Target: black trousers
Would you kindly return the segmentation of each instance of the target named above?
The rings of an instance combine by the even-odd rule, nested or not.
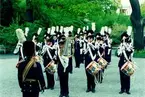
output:
[[[60,94],[63,96],[65,96],[69,94],[69,90],[68,81],[69,76],[68,72],[64,72],[66,73],[63,72],[62,73],[58,73],[60,84]]]
[[[69,62],[69,68],[71,69],[68,71],[72,73],[73,69],[72,58],[72,56],[69,60],[70,64]]]
[[[80,54],[80,63],[84,63],[84,54]]]
[[[23,97],[39,97],[39,92],[23,92]]]
[[[120,81],[121,87],[121,91],[129,91],[130,89],[130,76],[125,75],[119,68],[120,76]]]
[[[54,75],[55,74],[50,74],[47,72],[46,71],[47,81],[47,87],[49,88],[53,88],[55,84]]]
[[[81,59],[80,55],[75,55],[74,58],[75,56],[76,66],[76,67],[80,67],[80,59]]]
[[[86,71],[87,81],[87,89],[90,90],[95,89],[95,77],[89,73],[87,72],[89,71],[84,70]]]

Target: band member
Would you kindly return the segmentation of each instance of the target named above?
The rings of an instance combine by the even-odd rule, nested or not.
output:
[[[85,51],[85,68],[86,68],[93,59],[94,57],[95,59],[94,55],[95,57],[94,53],[95,55],[95,50],[92,46],[93,44],[92,43],[93,39],[93,35],[89,35],[89,33],[87,37],[88,42],[87,45],[87,49]],[[93,91],[91,92],[95,93],[95,80],[94,79],[96,78],[85,69],[86,73],[87,79],[87,88],[86,92],[88,92]]]
[[[23,97],[39,97],[39,92],[42,90],[44,90],[45,84],[44,78],[43,76],[42,69],[40,63],[36,61],[35,52],[35,44],[31,41],[25,41],[23,44],[23,48],[24,56],[25,58],[23,62],[19,63],[18,70],[18,79],[19,85],[21,89]]]
[[[75,37],[74,50],[74,54],[76,65],[75,67],[78,68],[80,67],[80,46],[79,35],[76,35]]]
[[[83,55],[84,56],[83,50],[84,44],[84,36],[82,31],[80,31],[79,35],[80,33],[80,40],[79,38],[80,46],[80,63],[83,63],[84,59]]]
[[[32,41],[35,43],[36,47],[36,55],[40,55],[40,53],[42,49],[42,45],[39,41],[38,39],[39,35],[36,33],[34,33],[33,36]]]
[[[126,32],[124,32],[121,36],[121,43],[118,50],[118,55],[120,58],[118,66],[119,67],[120,77],[121,91],[118,93],[121,94],[125,92],[128,94],[130,94],[130,76],[125,75],[121,70],[121,68],[127,61],[131,61],[131,55],[133,52],[133,46],[131,46],[131,40],[129,36],[128,36]]]
[[[104,47],[103,43],[104,45],[103,37],[99,32],[96,36],[96,40],[95,45],[97,55],[95,60],[97,63],[97,61],[100,57],[104,58],[104,54],[105,50]],[[96,75],[96,77],[99,83],[102,83],[103,79],[104,69],[100,70]]]
[[[52,46],[54,45],[52,45],[53,39],[53,37],[49,37],[51,38],[46,38],[46,42],[48,42],[43,46],[42,55],[43,53],[44,67],[46,67],[51,61],[55,61],[56,56],[55,53],[55,48],[54,50]],[[46,89],[49,89],[53,90],[54,88],[55,82],[54,78],[54,74],[50,74],[49,72],[45,71],[47,79],[47,85]]]
[[[70,72],[72,75],[73,69],[73,65],[72,61],[73,59],[74,58],[70,57],[70,65],[69,63],[70,68]],[[71,40],[71,52],[70,50],[71,55],[73,55],[73,51],[74,53],[73,48],[74,50],[73,45],[73,40]],[[72,38],[72,34],[70,30],[69,32],[69,34],[68,38]]]
[[[18,40],[17,46],[16,47],[13,53],[15,54],[19,53],[19,61],[23,60],[24,59],[23,50],[22,51],[23,46],[23,42],[27,41],[26,40],[26,36],[25,38],[24,31],[22,29],[18,28],[17,30],[16,28],[16,33]],[[16,65],[16,67],[17,67],[17,66]]]
[[[108,32],[105,31],[104,41],[105,45],[105,57],[104,55],[105,60],[108,62],[108,66],[110,64],[111,60],[111,50],[112,52],[111,47],[112,40],[110,38],[111,28],[108,29],[109,31],[110,32],[106,31]]]
[[[70,66],[71,60],[70,62],[71,55],[70,57],[66,56],[65,56],[62,54],[64,50],[64,47],[66,50],[67,48],[65,48],[65,40],[64,38],[61,38],[59,42],[59,46],[58,51],[57,60],[58,64],[57,62],[58,66],[57,70],[58,74],[60,83],[60,96],[58,97],[69,97],[69,87],[68,83],[69,79]]]

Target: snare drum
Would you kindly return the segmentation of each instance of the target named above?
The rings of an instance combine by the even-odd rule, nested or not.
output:
[[[93,61],[86,67],[86,69],[90,74],[94,75],[98,73],[101,69],[101,67],[97,62]]]
[[[134,72],[135,70],[133,62],[127,61],[129,62],[127,62],[121,67],[121,71],[128,76],[131,76]]]
[[[108,63],[104,58],[100,57],[97,61],[98,63],[102,68],[103,70],[107,65]]]
[[[45,68],[45,71],[51,74],[54,74],[56,71],[56,65],[55,65],[53,60],[50,62],[49,63]]]

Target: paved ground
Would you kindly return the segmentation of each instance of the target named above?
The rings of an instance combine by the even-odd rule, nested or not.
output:
[[[145,97],[145,59],[135,58],[134,59],[134,60],[137,64],[138,68],[137,68],[135,73],[131,78],[131,95],[128,95],[125,93],[121,95],[117,93],[120,91],[120,86],[118,68],[117,66],[118,62],[118,58],[114,56],[112,58],[112,62],[110,66],[109,65],[107,69],[105,72],[105,76],[104,80],[102,84],[97,84],[96,87],[96,93],[90,93],[92,92],[87,93],[85,92],[86,90],[86,77],[83,64],[81,64],[81,68],[74,68],[73,74],[70,74],[69,85],[70,93],[70,97],[129,97]],[[0,97],[21,97],[21,94],[20,89],[18,85],[17,74],[17,70],[15,67],[16,64],[18,59],[18,56],[12,55],[0,55]],[[56,81],[55,88],[54,90],[47,90],[42,94],[40,94],[40,97],[58,97],[59,95],[59,81]]]

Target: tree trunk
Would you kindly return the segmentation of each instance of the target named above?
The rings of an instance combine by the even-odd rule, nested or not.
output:
[[[31,3],[33,2],[30,0],[26,0],[26,21],[31,22],[33,22],[34,21],[33,16],[33,8]]]
[[[0,7],[1,5],[0,12],[0,25],[5,26],[9,26],[12,21],[13,11],[12,3],[11,0],[4,0],[0,1]]]
[[[130,2],[132,9],[132,15],[131,13],[130,19],[132,23],[134,34],[134,45],[135,49],[140,50],[144,49],[144,45],[143,32],[142,26],[143,28],[143,26],[141,22],[141,15],[139,1],[137,0],[130,0]]]

